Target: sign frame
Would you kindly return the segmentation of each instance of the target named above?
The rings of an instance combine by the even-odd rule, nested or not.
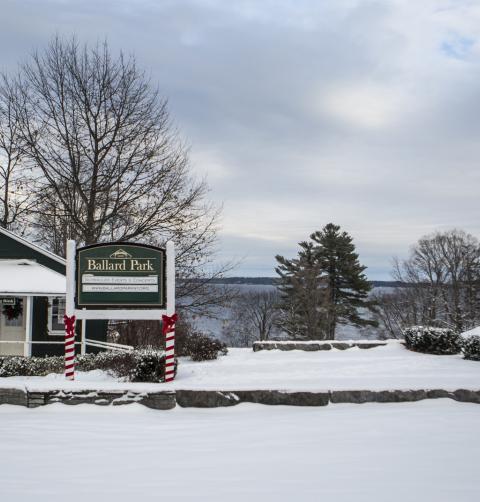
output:
[[[110,242],[86,246],[76,249],[76,275],[75,308],[81,308],[103,310],[107,310],[119,308],[118,304],[128,308],[137,309],[166,308],[166,249],[137,243],[121,242],[110,243]],[[80,303],[82,293],[81,289],[84,285],[81,276],[85,275],[85,271],[80,271],[81,263],[81,253],[109,247],[121,247],[120,251],[125,252],[127,256],[122,260],[150,260],[157,259],[157,257],[137,257],[133,258],[125,249],[129,249],[136,248],[161,253],[161,263],[159,266],[160,270],[155,274],[148,274],[153,279],[159,277],[160,280],[150,283],[145,282],[144,286],[157,285],[157,296],[160,296],[162,300],[161,305],[154,303],[131,303],[115,301],[114,303],[87,303],[83,301]],[[101,277],[105,280],[112,277],[112,285],[116,285],[121,286],[121,283],[114,284],[115,276],[110,276],[106,275]],[[96,260],[114,260],[119,258],[106,257],[97,257]],[[120,271],[121,274],[135,273],[135,270],[128,270]],[[139,282],[134,285],[124,281],[123,286],[140,286]],[[112,273],[112,270],[98,270],[107,274]],[[122,294],[122,292],[103,292],[108,294]],[[91,286],[97,285],[96,281],[92,281]],[[128,274],[129,279],[134,277]],[[134,290],[129,294],[135,294]],[[100,296],[102,292],[97,292]],[[121,279],[122,275],[117,278]],[[92,280],[94,276],[92,272]]]
[[[66,315],[70,316],[75,315],[76,319],[91,320],[160,320],[163,315],[172,316],[175,312],[175,255],[174,244],[171,240],[166,243],[165,252],[164,284],[165,306],[164,308],[141,306],[136,307],[126,306],[125,307],[100,305],[96,308],[82,308],[77,306],[75,297],[77,289],[77,262],[76,257],[77,253],[76,242],[73,240],[67,240],[66,267],[66,279],[67,283],[66,300]],[[140,247],[148,247],[153,248],[153,246],[143,245],[138,243],[114,242],[88,246],[79,249],[84,249],[92,247],[112,245],[134,245]]]

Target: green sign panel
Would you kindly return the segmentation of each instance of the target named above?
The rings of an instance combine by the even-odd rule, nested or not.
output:
[[[104,309],[115,308],[165,308],[165,277],[166,255],[165,250],[151,246],[127,243],[117,243],[113,244],[98,244],[77,249],[76,260],[76,308]]]

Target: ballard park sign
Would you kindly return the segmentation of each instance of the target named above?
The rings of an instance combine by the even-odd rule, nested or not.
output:
[[[76,257],[76,308],[116,308],[120,307],[141,308],[166,308],[166,250],[151,246],[126,243],[120,244],[102,244],[84,247],[77,250]]]
[[[172,316],[175,311],[175,269],[174,244],[168,241],[165,248],[141,244],[123,242],[98,244],[77,248],[75,241],[70,240],[67,244],[67,281],[66,312],[69,317],[73,315],[78,319],[135,320],[161,320],[163,315]]]
[[[175,259],[173,242],[167,242],[166,247],[162,248],[135,243],[109,243],[92,245],[76,249],[76,242],[70,239],[67,243],[66,272],[67,288],[66,292],[65,327],[65,375],[67,379],[74,379],[75,355],[76,321],[93,319],[116,320],[162,320],[162,333],[165,338],[165,382],[173,381],[174,376],[174,366],[175,323],[177,319],[175,312]],[[82,322],[82,351],[88,341],[85,335],[85,322]]]

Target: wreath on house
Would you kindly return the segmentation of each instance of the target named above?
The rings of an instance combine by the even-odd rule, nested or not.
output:
[[[19,318],[23,311],[22,304],[18,302],[12,305],[4,305],[3,308],[3,313],[9,321],[14,320]]]

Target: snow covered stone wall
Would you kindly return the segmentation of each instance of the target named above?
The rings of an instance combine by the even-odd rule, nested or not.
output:
[[[459,389],[454,391],[440,389],[386,390],[342,390],[310,392],[311,391],[299,392],[275,390],[249,390],[227,391],[203,390],[182,390],[155,392],[141,392],[113,390],[54,390],[44,391],[21,389],[0,388],[0,404],[18,405],[32,408],[57,403],[73,405],[80,404],[110,405],[114,406],[137,403],[153,409],[162,410],[174,409],[177,404],[183,408],[213,408],[234,406],[243,403],[252,403],[268,405],[305,406],[326,406],[331,403],[353,403],[358,404],[374,402],[379,403],[413,402],[427,399],[448,398],[458,401],[480,404],[480,390]]]
[[[357,347],[364,349],[373,348],[386,345],[388,342],[376,341],[353,341],[342,341],[329,340],[325,341],[257,341],[253,343],[253,351],[255,352],[263,350],[279,350],[288,351],[292,350],[315,351],[336,349],[341,350],[345,350],[350,348]]]
[[[72,404],[119,405],[135,403],[142,404],[149,408],[164,410],[172,409],[176,406],[175,395],[174,391],[148,392],[136,392],[129,390],[110,390],[106,391],[102,390],[52,390],[44,391],[12,388],[0,388],[0,404],[8,404],[25,406],[31,408],[55,403]]]

